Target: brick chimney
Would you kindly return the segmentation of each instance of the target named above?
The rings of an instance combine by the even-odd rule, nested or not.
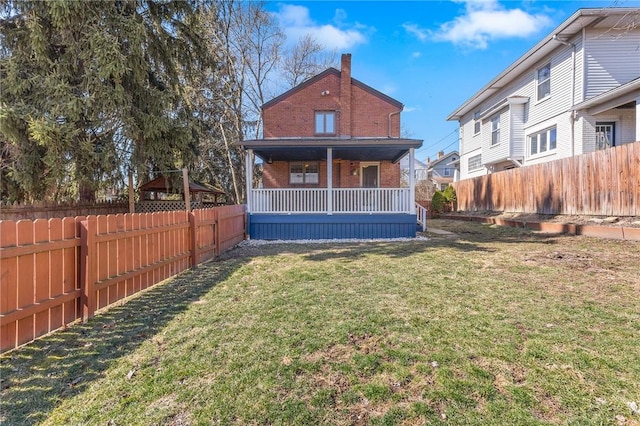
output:
[[[340,126],[339,131],[341,137],[350,138],[351,136],[351,77],[351,53],[347,54],[342,54],[341,59],[340,91],[340,99],[339,99],[341,111],[339,117]]]
[[[438,160],[442,158],[444,155],[444,151],[439,151],[438,154]]]

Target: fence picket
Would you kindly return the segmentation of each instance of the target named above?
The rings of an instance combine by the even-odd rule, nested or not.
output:
[[[50,287],[49,298],[55,298],[63,293],[63,283],[64,275],[63,256],[62,249],[57,250],[51,250],[49,253],[49,264],[50,270],[49,275]],[[49,310],[49,331],[60,328],[64,324],[63,317],[63,309],[62,305],[56,305]],[[63,239],[62,228],[62,219],[50,219],[48,223],[49,241],[60,241]]]
[[[34,283],[34,303],[41,303],[49,300],[50,290],[50,281],[51,275],[49,259],[50,251],[44,251],[35,254],[34,261],[35,272]],[[38,219],[34,221],[34,243],[45,243],[49,241],[49,228],[48,220],[44,219]],[[49,309],[34,314],[34,332],[36,336],[46,334],[49,330]]]
[[[3,257],[0,260],[0,268],[3,272],[0,275],[0,314],[4,315],[18,309],[17,296],[17,257],[11,257],[7,258]],[[17,244],[17,227],[15,221],[10,220],[8,221],[0,221],[0,247],[15,247]],[[14,347],[17,343],[17,325],[15,321],[10,323],[0,325],[0,344],[2,348],[9,347]]]
[[[18,295],[17,300],[19,307],[27,307],[33,304],[34,300],[34,254],[27,254],[18,257],[17,274],[17,283],[18,281],[17,291]],[[26,245],[32,245],[34,242],[33,229],[33,222],[28,220],[21,220],[17,222],[17,242],[19,246]],[[34,330],[33,316],[28,316],[17,321],[18,344],[26,343],[34,338],[33,330]]]

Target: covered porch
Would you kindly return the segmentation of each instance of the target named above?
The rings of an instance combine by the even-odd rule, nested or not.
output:
[[[398,162],[406,155],[413,157],[415,149],[421,146],[421,140],[388,138],[354,139],[340,139],[296,138],[294,139],[260,140],[242,142],[246,153],[247,202],[249,222],[248,234],[255,239],[379,238],[414,237],[417,223],[413,161],[402,185]],[[318,167],[313,169],[312,184],[298,182],[288,165],[285,170],[292,175],[287,178],[287,185],[270,182],[270,187],[254,189],[254,165],[257,156],[266,168],[277,170],[279,165],[301,162],[306,168],[310,162]],[[392,168],[397,171],[397,179],[384,176]],[[276,185],[289,187],[272,187]]]

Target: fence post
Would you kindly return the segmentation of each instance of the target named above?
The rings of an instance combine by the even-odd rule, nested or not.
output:
[[[198,262],[198,255],[197,232],[197,222],[196,224],[197,219],[194,211],[188,211],[190,225],[189,229],[190,234],[191,266],[193,268],[197,266]]]
[[[185,206],[186,211],[190,212],[192,211],[191,207],[190,190],[190,186],[189,181],[188,172],[186,168],[182,168],[183,182],[183,186]]]
[[[97,246],[95,242],[95,238],[97,234],[97,225],[95,216],[90,216],[85,220],[81,221],[80,261],[80,285],[82,293],[82,306],[83,308],[82,317],[85,322],[89,317],[93,317],[96,309],[96,296],[95,286],[97,274],[96,255]]]

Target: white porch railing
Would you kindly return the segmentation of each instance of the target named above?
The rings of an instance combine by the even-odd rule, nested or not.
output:
[[[331,210],[329,211],[327,200],[329,191],[326,187],[319,189],[252,189],[250,194],[251,198],[250,204],[252,213],[376,213],[411,213],[410,189],[406,188],[334,188],[330,189],[332,196]]]
[[[415,204],[417,215],[417,221],[419,225],[421,225],[423,233],[426,229],[427,225],[427,218],[428,212],[426,208],[421,205],[417,203]]]

